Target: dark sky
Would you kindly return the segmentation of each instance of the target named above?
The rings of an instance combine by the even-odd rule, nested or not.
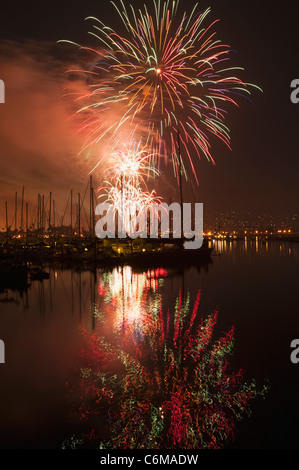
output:
[[[208,4],[205,0],[198,5],[201,10],[211,7],[210,18],[220,19],[217,28],[217,36],[237,51],[236,62],[245,68],[244,80],[259,85],[264,93],[255,92],[253,96],[254,104],[242,99],[239,109],[232,107],[228,122],[231,133],[232,152],[221,143],[215,142],[212,150],[216,166],[202,159],[198,166],[199,188],[191,181],[184,183],[186,198],[193,197],[199,202],[203,202],[206,210],[266,212],[277,214],[298,213],[299,192],[298,187],[299,166],[298,162],[299,104],[290,103],[291,80],[299,77],[299,38],[297,32],[299,7],[297,2],[286,1],[278,4],[254,0],[249,2],[212,0]],[[0,22],[0,76],[6,83],[6,103],[0,105],[0,218],[3,211],[4,199],[14,198],[15,191],[20,192],[23,184],[31,197],[38,192],[56,191],[58,198],[66,198],[70,188],[83,188],[88,179],[88,172],[92,163],[77,156],[80,140],[69,119],[66,107],[59,98],[63,83],[63,75],[66,65],[61,45],[55,44],[58,39],[68,39],[89,44],[88,26],[83,18],[90,15],[98,17],[108,24],[115,24],[115,11],[108,0],[76,2],[63,0],[46,2],[30,1],[20,3],[8,2],[1,5]],[[164,188],[176,184],[167,179]],[[187,7],[192,4],[189,0],[180,3]],[[132,0],[135,9],[140,2]]]

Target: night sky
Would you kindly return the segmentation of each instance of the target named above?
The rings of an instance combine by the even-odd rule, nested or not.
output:
[[[269,2],[205,1],[198,3],[201,10],[211,7],[210,20],[219,18],[216,36],[236,50],[235,64],[245,68],[242,78],[261,87],[264,93],[256,91],[252,96],[254,103],[244,100],[239,101],[239,108],[231,107],[227,122],[231,132],[232,151],[228,150],[222,142],[214,141],[212,151],[216,166],[203,159],[197,164],[199,187],[191,180],[184,184],[185,197],[204,203],[205,211],[250,211],[256,214],[267,212],[275,215],[298,213],[298,158],[299,104],[293,104],[290,99],[292,80],[299,77],[298,3],[286,1],[277,5]],[[17,4],[8,1],[1,5],[0,20],[0,77],[6,84],[6,103],[0,105],[0,181],[1,185],[0,216],[2,221],[5,198],[13,204],[15,191],[19,194],[24,184],[27,197],[33,199],[38,192],[45,193],[52,190],[57,199],[65,202],[70,189],[83,190],[94,161],[78,154],[82,141],[70,116],[69,105],[62,98],[65,77],[64,72],[69,66],[69,48],[56,42],[62,38],[91,45],[93,40],[88,34],[89,26],[84,20],[89,15],[98,17],[105,23],[115,26],[116,17],[114,9],[108,0],[76,2],[57,0],[49,2],[30,1]],[[163,176],[160,190],[175,197],[175,178]],[[193,4],[189,0],[181,3],[187,6]],[[132,0],[136,9],[140,2]]]

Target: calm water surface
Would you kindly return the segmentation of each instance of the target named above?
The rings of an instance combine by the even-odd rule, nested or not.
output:
[[[102,404],[109,403],[110,415],[106,429],[123,442],[130,437],[138,440],[142,433],[148,433],[149,442],[166,443],[158,424],[165,423],[178,447],[180,442],[192,441],[192,433],[209,426],[212,414],[205,390],[209,387],[219,399],[214,402],[213,415],[219,426],[221,416],[226,412],[233,389],[224,387],[224,376],[208,377],[212,362],[224,370],[223,356],[231,370],[244,369],[244,380],[255,379],[257,388],[261,390],[266,380],[271,385],[265,397],[256,397],[251,404],[251,415],[223,423],[221,439],[215,427],[203,442],[212,442],[213,436],[226,448],[299,448],[298,419],[299,365],[290,362],[291,340],[299,337],[299,300],[298,292],[299,270],[299,244],[253,241],[215,242],[211,263],[178,269],[163,267],[151,270],[133,269],[127,266],[107,270],[83,271],[50,268],[50,280],[32,282],[27,292],[5,290],[0,293],[0,338],[5,342],[6,364],[0,364],[0,448],[58,448],[81,428],[87,434],[104,418],[95,405],[91,384],[96,375],[99,388],[99,369],[109,380],[101,384]],[[199,335],[204,359],[200,371],[194,372],[192,345]],[[218,341],[218,355],[208,356],[204,339],[208,336],[213,344]],[[226,350],[225,335],[234,327],[234,342]],[[113,424],[117,412],[127,424],[120,437],[121,420]],[[149,416],[157,425],[157,429],[149,431],[145,423]],[[94,343],[96,337],[102,341],[102,352],[100,357]],[[185,413],[174,418],[174,404]],[[122,377],[121,387],[113,382],[111,376]],[[203,416],[194,421],[194,412],[200,408]],[[237,432],[234,439],[227,439],[233,426]],[[92,420],[92,427],[82,419],[88,413]],[[123,400],[125,411],[113,402]],[[84,381],[79,375],[80,368],[85,370]],[[126,407],[132,397],[135,406]],[[198,379],[203,390],[198,392]],[[189,431],[183,440],[184,429]],[[81,401],[82,387],[85,395]]]

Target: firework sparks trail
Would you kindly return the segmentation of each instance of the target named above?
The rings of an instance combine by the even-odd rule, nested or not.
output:
[[[109,167],[107,172],[110,177],[119,187],[122,183],[126,185],[130,184],[134,186],[141,184],[146,187],[145,177],[148,181],[149,177],[153,177],[159,173],[157,169],[153,165],[153,155],[149,153],[146,146],[142,145],[141,141],[137,142],[132,140],[129,145],[124,145],[116,151],[112,152],[111,157],[111,170]]]
[[[160,198],[157,197],[155,191],[148,191],[146,180],[148,180],[158,174],[157,169],[152,166],[152,155],[148,153],[147,147],[142,145],[141,141],[138,142],[132,141],[129,146],[125,144],[111,155],[106,172],[107,180],[103,182],[105,186],[99,189],[100,195],[99,197],[104,199],[105,202],[110,204],[115,214],[119,213],[122,221],[122,225],[127,233],[131,233],[131,220],[129,216],[130,212],[135,207],[139,214],[147,209],[155,203],[160,203]]]
[[[110,207],[115,216],[119,214],[122,225],[122,227],[127,235],[133,234],[135,230],[135,222],[134,224],[135,217],[140,216],[150,207],[156,207],[155,204],[159,204],[161,202],[154,190],[150,192],[144,191],[139,184],[135,186],[131,184],[116,186],[111,183],[107,182],[107,186],[100,189],[103,191],[100,197],[105,198],[105,202],[110,204]]]
[[[172,159],[175,175],[181,170],[187,176],[187,164],[197,180],[194,155],[200,158],[204,156],[210,161],[215,163],[211,153],[211,137],[215,136],[221,140],[230,148],[230,139],[229,130],[225,124],[227,103],[238,106],[236,99],[241,95],[246,96],[251,94],[250,87],[258,87],[244,82],[234,74],[243,68],[229,66],[231,47],[218,40],[214,28],[218,20],[208,23],[207,18],[211,9],[199,12],[196,4],[190,13],[179,13],[179,1],[152,1],[150,5],[136,11],[132,5],[127,6],[120,0],[119,6],[112,2],[121,20],[125,31],[123,35],[93,16],[88,18],[94,22],[93,29],[90,33],[99,40],[99,47],[95,49],[78,46],[96,55],[96,60],[88,70],[83,71],[90,80],[88,92],[76,98],[82,105],[79,110],[85,117],[82,126],[88,132],[84,148],[91,146],[109,137],[116,142],[122,142],[129,129],[138,134],[142,134],[155,157],[158,167],[162,156],[167,160],[170,155]],[[182,162],[179,156],[179,149],[182,149]]]

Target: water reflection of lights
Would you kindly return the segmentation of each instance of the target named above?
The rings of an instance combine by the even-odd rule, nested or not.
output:
[[[184,449],[221,448],[235,437],[237,430],[236,423],[250,412],[250,403],[258,395],[264,396],[267,388],[258,391],[254,380],[246,381],[242,370],[232,371],[229,359],[233,352],[234,338],[234,328],[230,329],[217,340],[213,338],[218,313],[214,312],[203,319],[198,314],[201,295],[199,290],[192,308],[188,294],[185,301],[179,292],[174,311],[163,312],[161,308],[156,312],[148,310],[138,321],[128,324],[126,333],[119,342],[120,332],[111,342],[82,328],[82,346],[78,359],[78,370],[81,375],[80,387],[70,389],[76,398],[71,408],[84,424],[84,430],[77,440],[65,441],[63,447],[75,446],[80,447],[147,449]],[[149,280],[146,272],[145,277],[137,278],[144,287]],[[118,287],[118,271],[113,278]],[[128,268],[127,275],[134,278],[132,271]],[[134,291],[140,295],[140,284]],[[113,292],[124,291],[118,288]],[[142,329],[143,335],[137,334]]]
[[[277,240],[271,240],[267,237],[257,236],[249,237],[245,235],[242,243],[242,241],[220,239],[214,239],[212,241],[215,252],[222,253],[234,253],[234,247],[240,250],[241,249],[251,255],[254,253],[258,256],[262,256],[271,250],[279,250],[280,253],[282,253],[286,250],[288,250],[289,254],[293,251],[284,244],[278,243]]]
[[[162,285],[164,279],[167,275],[167,271],[162,268],[152,269],[145,272],[134,272],[131,266],[116,267],[112,272],[103,274],[98,284],[98,293],[103,299],[109,312],[114,318],[114,327],[117,329],[136,322],[140,322],[146,315],[149,307],[153,314],[157,314],[160,308],[161,302],[161,296],[158,292],[158,288]]]

